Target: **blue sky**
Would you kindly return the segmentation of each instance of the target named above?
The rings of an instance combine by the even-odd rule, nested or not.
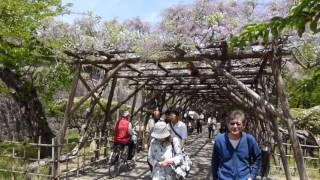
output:
[[[82,13],[90,11],[95,15],[102,17],[102,20],[110,20],[117,16],[117,20],[123,21],[135,17],[139,17],[144,21],[152,22],[154,23],[160,21],[159,15],[161,11],[171,6],[179,3],[188,4],[192,4],[194,0],[62,0],[63,4],[70,3],[74,4],[70,9],[73,13],[69,15],[64,15],[59,18],[67,22],[73,22],[73,20],[82,15],[76,13]]]

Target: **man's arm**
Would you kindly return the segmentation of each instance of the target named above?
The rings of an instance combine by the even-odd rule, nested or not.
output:
[[[152,139],[150,145],[150,147],[148,153],[148,157],[147,155],[148,159],[147,157],[148,162],[153,166],[151,167],[155,167],[155,166],[157,162],[155,159],[155,156],[151,153],[153,153],[153,150],[154,146],[152,145],[154,140],[155,139]]]
[[[250,140],[253,147],[252,147],[253,149],[252,154],[254,162],[253,163],[251,166],[252,171],[251,174],[252,179],[256,179],[256,177],[258,174],[260,168],[261,160],[261,151],[258,144],[257,143],[254,137],[252,135],[250,139]]]
[[[217,144],[216,139],[213,147],[212,158],[211,166],[212,170],[212,176],[213,180],[218,180],[218,169],[220,162],[220,157],[219,148]]]
[[[186,140],[188,135],[187,132],[187,127],[185,123],[183,123],[182,127],[181,130],[182,128],[181,132],[181,136],[183,140]]]
[[[178,137],[173,137],[173,143],[172,141],[173,148],[172,146],[174,153],[174,157],[168,160],[170,160],[169,162],[171,161],[175,164],[173,165],[177,165],[181,164],[182,160],[183,160],[182,153],[182,146],[180,146],[180,141]]]
[[[181,137],[182,137],[181,142],[182,147],[184,147],[184,145],[188,136],[187,129],[187,127],[185,123],[184,124],[182,127],[184,128],[182,128]]]
[[[132,125],[129,121],[128,129],[129,135],[132,136],[133,134],[133,130]]]

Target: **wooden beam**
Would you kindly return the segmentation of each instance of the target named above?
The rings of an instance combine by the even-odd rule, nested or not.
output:
[[[271,104],[263,98],[262,98],[252,90],[246,86],[230,74],[224,70],[222,69],[217,68],[215,65],[210,62],[209,63],[217,74],[218,73],[222,74],[226,77],[227,77],[229,81],[235,84],[237,84],[238,87],[247,93],[251,98],[257,102],[264,108],[271,113],[272,113],[272,115],[280,118],[286,122],[288,121],[287,117],[281,112],[277,111],[277,109]]]
[[[245,92],[252,98],[261,104],[265,106],[268,111],[286,121],[286,119],[283,115],[282,112],[277,111],[277,110],[272,104],[268,102],[264,99],[259,96],[256,92],[252,90],[240,81],[235,77],[229,73],[224,69],[222,69],[218,68],[215,64],[210,61],[207,61],[211,66],[214,71],[219,74],[224,76],[225,77],[232,83],[238,86],[238,88],[244,91]]]
[[[110,114],[111,114],[113,113],[125,103],[133,96],[141,90],[150,80],[145,81],[144,83],[137,87],[137,89],[130,94],[128,96],[126,99],[119,103],[113,108],[111,109]]]
[[[81,75],[79,77],[80,81],[84,84],[85,88],[90,92],[91,90],[90,86],[89,86]],[[96,103],[98,103],[101,108],[101,109],[105,109],[101,103],[98,97],[97,98],[95,94],[93,94],[92,97],[99,102]]]
[[[162,63],[156,62],[158,63],[153,63],[155,64],[163,71],[168,74],[171,72],[165,68],[165,67],[160,64]]]
[[[117,72],[118,71],[125,65],[125,62],[123,62],[119,64],[114,68],[106,74],[106,75],[99,85],[98,85],[91,91],[81,99],[79,101],[76,105],[73,106],[70,113],[72,113],[76,110],[91,96],[99,89],[107,83],[109,82],[109,81]]]
[[[214,76],[212,79],[207,79],[207,81],[202,83],[201,84],[200,80],[192,81],[186,80],[181,82],[167,81],[163,80],[159,82],[160,81],[153,81],[149,82],[147,86],[157,87],[160,86],[170,86],[168,85],[176,86],[193,85],[216,85],[217,83],[217,82]],[[253,80],[251,79],[240,79],[238,78],[240,81],[246,84],[252,84],[253,82]],[[142,83],[136,82],[138,83],[132,83],[128,85],[130,86],[135,86]],[[193,78],[192,80],[194,80]]]
[[[101,66],[103,65],[96,64],[92,65],[95,66],[106,71],[107,72],[111,69],[106,69],[108,68]]]
[[[61,128],[59,134],[59,144],[63,144],[67,129],[68,128],[72,113],[71,111],[73,104],[74,99],[76,91],[81,70],[81,64],[77,64],[75,67],[75,73],[73,79],[71,91],[69,95],[67,107],[66,107],[64,115],[64,120]]]
[[[149,100],[148,98],[148,101],[142,103],[142,105],[133,113],[132,113],[131,117],[132,119],[134,115],[135,116],[139,111],[142,111],[143,107],[147,105],[153,101],[153,100],[157,98],[157,95],[152,96]]]
[[[133,113],[135,109],[137,96],[138,94],[137,92],[134,96],[134,97],[131,108],[130,114],[134,114]],[[137,86],[136,90],[138,88]]]
[[[140,58],[141,57],[125,58],[115,58],[107,59],[103,58],[103,59],[96,58],[96,60],[78,59],[68,63],[77,64],[77,63],[86,64],[118,64],[124,62],[128,64],[144,63],[171,62],[183,62],[198,61],[204,58],[207,58],[213,60],[223,60],[224,58],[221,54],[221,53],[216,52],[218,53],[208,54],[204,54],[186,55],[183,57],[170,57],[155,59],[149,59],[145,60]],[[266,53],[267,52],[256,52],[252,53],[244,52],[236,53],[238,52],[229,52],[228,55],[229,59],[236,60],[247,59],[252,58],[259,58],[263,57]]]
[[[187,73],[180,73],[162,74],[137,74],[139,75],[126,73],[120,73],[116,75],[118,79],[119,78],[152,78],[150,77],[157,78],[162,78],[173,77],[171,78],[180,77],[192,77],[194,78],[195,76],[191,74]],[[233,75],[237,76],[238,75],[250,76],[255,76],[260,72],[258,71],[236,71],[234,72],[229,72]],[[213,73],[202,73],[195,77],[202,78],[201,77],[205,78],[209,78],[216,75]],[[265,74],[270,74],[271,76],[271,72],[264,72],[266,71],[262,72]]]
[[[259,115],[264,116],[260,119],[264,120],[268,115],[269,114],[264,107],[265,106],[257,106],[251,101],[247,101],[245,100],[246,98],[232,88],[228,88],[228,87],[225,83],[225,85],[223,88],[226,92],[230,94],[231,96],[232,97],[243,106],[249,109],[256,109],[254,110],[258,111]],[[268,118],[272,124],[274,128],[273,130],[275,134],[275,137],[274,137],[278,144],[278,147],[280,152],[281,158],[285,171],[287,179],[287,180],[291,180],[291,174],[290,176],[288,161],[286,156],[284,150],[282,139],[280,135],[278,123],[275,116],[270,118]]]
[[[139,73],[139,74],[143,74],[143,72],[133,67],[132,65],[128,64],[126,66],[133,71]],[[120,71],[119,70],[119,72],[120,72]]]
[[[280,68],[281,61],[280,50],[278,47],[278,45],[276,41],[273,45],[273,49],[274,51],[271,63],[273,75],[274,76],[277,92],[281,103],[280,103],[284,118],[285,118],[288,128],[289,136],[291,141],[293,145],[293,149],[295,161],[297,166],[300,178],[304,180],[308,180],[308,177],[306,172],[304,160],[303,155],[295,127],[294,123],[294,119],[290,111],[288,100],[286,95],[284,81],[281,75]]]
[[[253,84],[256,84],[261,76],[263,75],[264,70],[267,65],[268,60],[271,54],[271,53],[267,54],[266,54],[262,61],[261,66],[260,64],[260,68],[257,74],[257,75],[254,80]]]
[[[108,122],[111,120],[111,116],[110,112],[112,105],[112,101],[114,96],[114,92],[117,84],[117,78],[113,78],[110,91],[109,90],[109,94],[106,107],[105,110],[105,114],[104,119],[101,126],[101,131],[103,136],[101,137],[104,137],[107,123]]]
[[[245,68],[249,70],[249,69],[258,70],[261,65],[261,63],[249,63],[247,64],[236,64],[238,65],[232,64],[231,67],[232,69],[236,69],[241,68],[241,69]],[[179,66],[180,67],[176,67],[166,68],[169,72],[174,71],[179,71],[188,70],[188,68],[187,67],[183,67]],[[200,70],[211,70],[211,67],[207,66],[199,65],[201,66],[197,66],[197,69]],[[142,72],[151,71],[157,71],[160,69],[156,68],[150,68],[144,67],[146,68],[141,69]],[[120,71],[122,72],[133,71],[129,69],[124,69]],[[269,64],[266,64],[266,67],[269,67]]]

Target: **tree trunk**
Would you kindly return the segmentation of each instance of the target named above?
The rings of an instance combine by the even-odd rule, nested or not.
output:
[[[14,99],[17,103],[22,113],[22,120],[27,124],[27,128],[30,135],[35,143],[37,143],[39,135],[40,137],[41,135],[42,143],[51,144],[51,139],[55,136],[50,128],[46,119],[44,111],[38,95],[36,89],[33,85],[32,82],[23,77],[19,74],[7,68],[0,68],[0,76],[1,80],[5,83],[8,88],[15,90],[11,94]],[[50,154],[50,148],[41,147],[41,154],[43,157]]]

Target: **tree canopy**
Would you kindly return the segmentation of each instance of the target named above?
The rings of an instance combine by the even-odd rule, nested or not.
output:
[[[98,52],[134,52],[138,55],[147,59],[164,56],[183,56],[185,52],[195,54],[200,53],[203,48],[211,46],[216,42],[222,40],[230,41],[233,47],[247,48],[246,44],[255,41],[268,42],[270,37],[278,37],[289,34],[289,49],[295,51],[297,56],[286,63],[294,64],[295,69],[297,64],[302,64],[309,68],[300,68],[296,76],[292,76],[292,68],[285,71],[288,80],[287,87],[290,95],[289,99],[292,107],[298,107],[302,106],[307,108],[319,104],[319,45],[319,0],[302,0],[294,5],[294,1],[280,0],[261,3],[255,0],[241,1],[224,1],[198,0],[189,5],[179,4],[166,9],[161,14],[162,20],[157,24],[151,24],[136,18],[121,22],[116,19],[105,21],[91,13],[81,19],[77,19],[71,24],[60,21],[54,18],[56,15],[67,12],[59,0],[40,1],[20,0],[2,0],[0,4],[1,13],[0,30],[0,67],[2,83],[0,87],[7,86],[7,88],[1,88],[2,92],[18,91],[6,78],[9,73],[5,69],[10,71],[22,85],[20,89],[22,91],[19,97],[25,97],[33,86],[41,97],[41,101],[48,105],[53,99],[53,95],[59,90],[68,88],[71,82],[70,75],[73,69],[65,61],[73,61],[63,53],[69,50],[77,52],[91,51]],[[297,30],[297,34],[291,30]],[[177,54],[172,54],[173,50]]]

